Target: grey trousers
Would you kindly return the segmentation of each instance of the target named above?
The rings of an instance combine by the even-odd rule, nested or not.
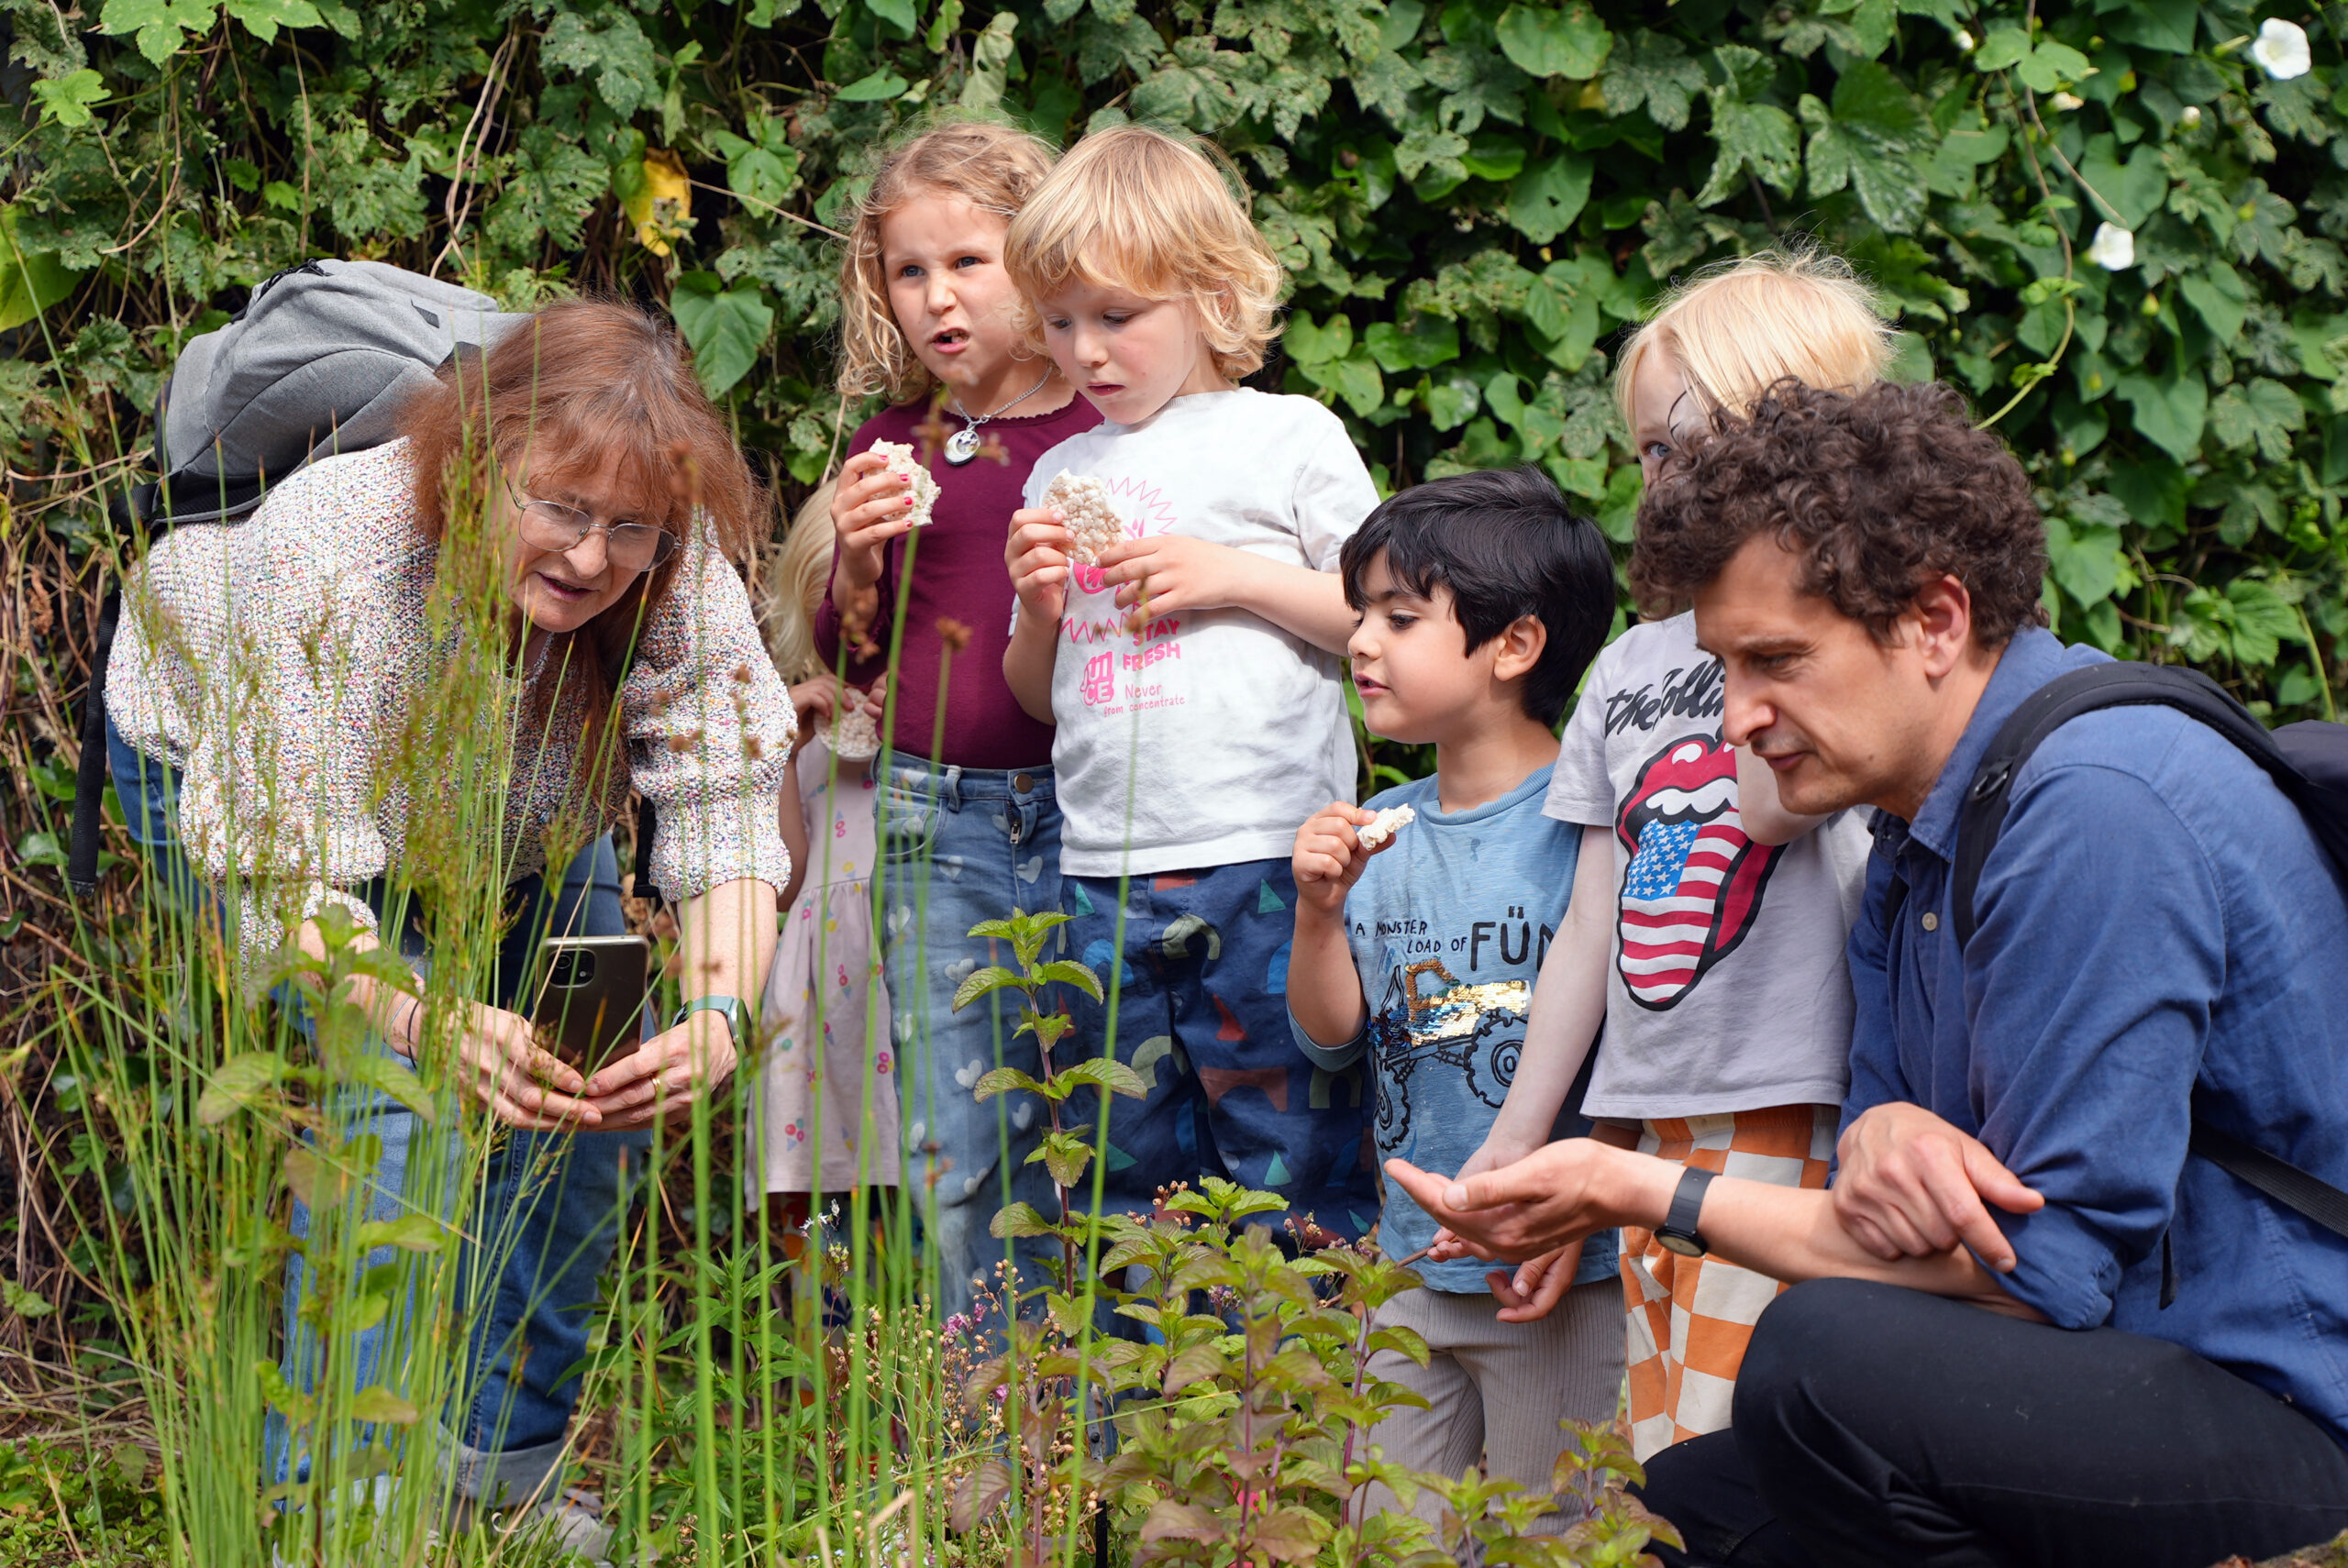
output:
[[[1555,1461],[1567,1443],[1558,1424],[1567,1419],[1609,1420],[1618,1412],[1624,1370],[1621,1285],[1611,1278],[1571,1287],[1546,1318],[1528,1324],[1497,1321],[1498,1300],[1489,1293],[1454,1294],[1417,1288],[1394,1298],[1378,1312],[1376,1327],[1407,1327],[1423,1337],[1431,1354],[1425,1369],[1392,1350],[1371,1354],[1369,1376],[1408,1387],[1428,1399],[1430,1409],[1396,1408],[1368,1431],[1368,1441],[1406,1469],[1458,1476],[1482,1461],[1489,1476],[1516,1480],[1535,1496],[1549,1496]],[[1357,1507],[1368,1513],[1401,1510],[1399,1498],[1390,1488],[1373,1483]],[[1444,1505],[1423,1489],[1411,1511],[1432,1523],[1439,1520]],[[1577,1520],[1563,1512],[1540,1521],[1535,1533],[1560,1534]]]

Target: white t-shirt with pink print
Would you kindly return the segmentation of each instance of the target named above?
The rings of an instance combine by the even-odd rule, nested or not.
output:
[[[1094,568],[1073,570],[1059,631],[1053,684],[1055,789],[1064,816],[1062,871],[1082,876],[1158,873],[1289,856],[1298,824],[1334,799],[1353,801],[1357,761],[1342,696],[1343,662],[1247,611],[1227,608],[1153,616],[1133,632]],[[1024,488],[1030,508],[1060,469],[1101,480],[1135,536],[1179,534],[1334,573],[1341,546],[1379,502],[1374,486],[1339,417],[1311,398],[1242,390],[1180,396],[1149,419],[1131,425],[1103,424],[1052,447],[1039,458]]]

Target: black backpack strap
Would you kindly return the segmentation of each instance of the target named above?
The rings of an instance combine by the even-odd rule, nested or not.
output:
[[[2348,1194],[2309,1173],[2209,1124],[2197,1115],[2192,1123],[2189,1151],[2212,1162],[2275,1201],[2288,1208],[2332,1233],[2348,1239]]]
[[[120,616],[120,591],[110,589],[104,602],[96,629],[87,688],[83,696],[75,795],[65,878],[72,891],[85,897],[95,891],[101,846],[104,791],[108,773],[105,691],[111,652]]]
[[[2001,834],[2012,778],[2046,737],[2067,722],[2088,712],[2119,706],[2156,705],[2175,708],[2225,735],[2297,799],[2300,778],[2265,727],[2232,696],[2201,672],[2180,668],[2111,661],[2058,676],[2022,702],[1999,730],[1976,769],[1961,808],[1953,875],[1953,910],[1957,943],[1966,944],[1977,927],[1974,900],[1980,875]]]
[[[2204,674],[2181,668],[2117,662],[2096,665],[2060,676],[2026,700],[2001,726],[1975,772],[1960,812],[1952,897],[1957,941],[1966,944],[1977,928],[1973,902],[1981,871],[2001,832],[2012,778],[2046,736],[2073,718],[2109,707],[2152,704],[2175,708],[2222,734],[2266,771],[2303,812],[2326,848],[2342,864],[2338,798],[2344,799],[2333,778],[2294,759],[2316,748],[2336,764],[2340,739],[2330,732],[2305,735],[2287,748],[2236,700]],[[2348,1193],[2208,1123],[2197,1114],[2192,1121],[2189,1150],[2332,1233],[2348,1239]],[[2176,1280],[2165,1236],[2163,1307],[2175,1297]]]

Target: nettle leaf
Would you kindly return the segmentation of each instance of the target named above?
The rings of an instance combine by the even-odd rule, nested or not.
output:
[[[98,30],[111,36],[134,35],[138,50],[150,63],[159,67],[183,44],[187,35],[203,36],[210,31],[216,13],[212,0],[106,0]]]
[[[1536,245],[1547,245],[1574,223],[1587,204],[1592,175],[1591,160],[1576,152],[1560,151],[1529,165],[1511,184],[1507,213],[1512,225]]]
[[[756,285],[727,288],[714,273],[696,271],[679,275],[670,305],[681,333],[693,351],[696,371],[710,397],[721,397],[737,384],[755,364],[775,321],[774,313]]]
[[[2136,429],[2180,463],[2191,460],[2198,449],[2208,408],[2208,386],[2198,370],[2183,371],[2174,365],[2158,376],[2142,370],[2121,372],[2115,381],[2115,392],[2134,406]]]
[[[2208,423],[2210,433],[2230,450],[2254,447],[2262,458],[2274,464],[2287,460],[2291,454],[2294,436],[2305,425],[2306,412],[2298,396],[2279,381],[2261,377],[2246,385],[2238,383],[2224,388],[2209,409]]]
[[[652,47],[634,16],[615,6],[605,5],[588,9],[558,11],[540,41],[539,61],[550,72],[566,72],[583,79],[593,73],[597,93],[613,114],[625,120],[643,107],[659,101],[659,65]]]
[[[1623,116],[1644,105],[1651,120],[1665,131],[1678,131],[1687,125],[1692,98],[1705,87],[1704,72],[1678,39],[1640,28],[1627,48],[1618,48],[1600,83],[1603,105],[1608,115]]]
[[[1559,10],[1512,6],[1502,14],[1495,31],[1501,49],[1515,65],[1534,76],[1587,80],[1600,72],[1612,47],[1612,36],[1586,4],[1576,3]]]
[[[982,1102],[1001,1094],[1015,1091],[1024,1091],[1046,1095],[1056,1101],[1065,1095],[1049,1093],[1047,1086],[1018,1068],[1004,1066],[991,1070],[980,1078],[972,1091],[974,1099]]]
[[[1811,94],[1801,95],[1800,117],[1813,128],[1808,150],[1809,189],[1814,196],[1851,188],[1870,218],[1888,231],[1907,232],[1922,214],[1926,198],[1925,178],[1918,158],[1934,140],[1930,121],[1918,101],[1889,70],[1874,61],[1854,64],[1837,82],[1830,109]]]

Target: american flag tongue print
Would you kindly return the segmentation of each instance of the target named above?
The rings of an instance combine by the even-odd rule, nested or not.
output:
[[[1631,856],[1621,892],[1619,971],[1631,998],[1651,1010],[1667,1010],[1692,988],[1712,964],[1733,948],[1749,928],[1778,849],[1756,845],[1743,832],[1737,806],[1734,750],[1711,738],[1692,735],[1673,742],[1643,767],[1615,824]]]

